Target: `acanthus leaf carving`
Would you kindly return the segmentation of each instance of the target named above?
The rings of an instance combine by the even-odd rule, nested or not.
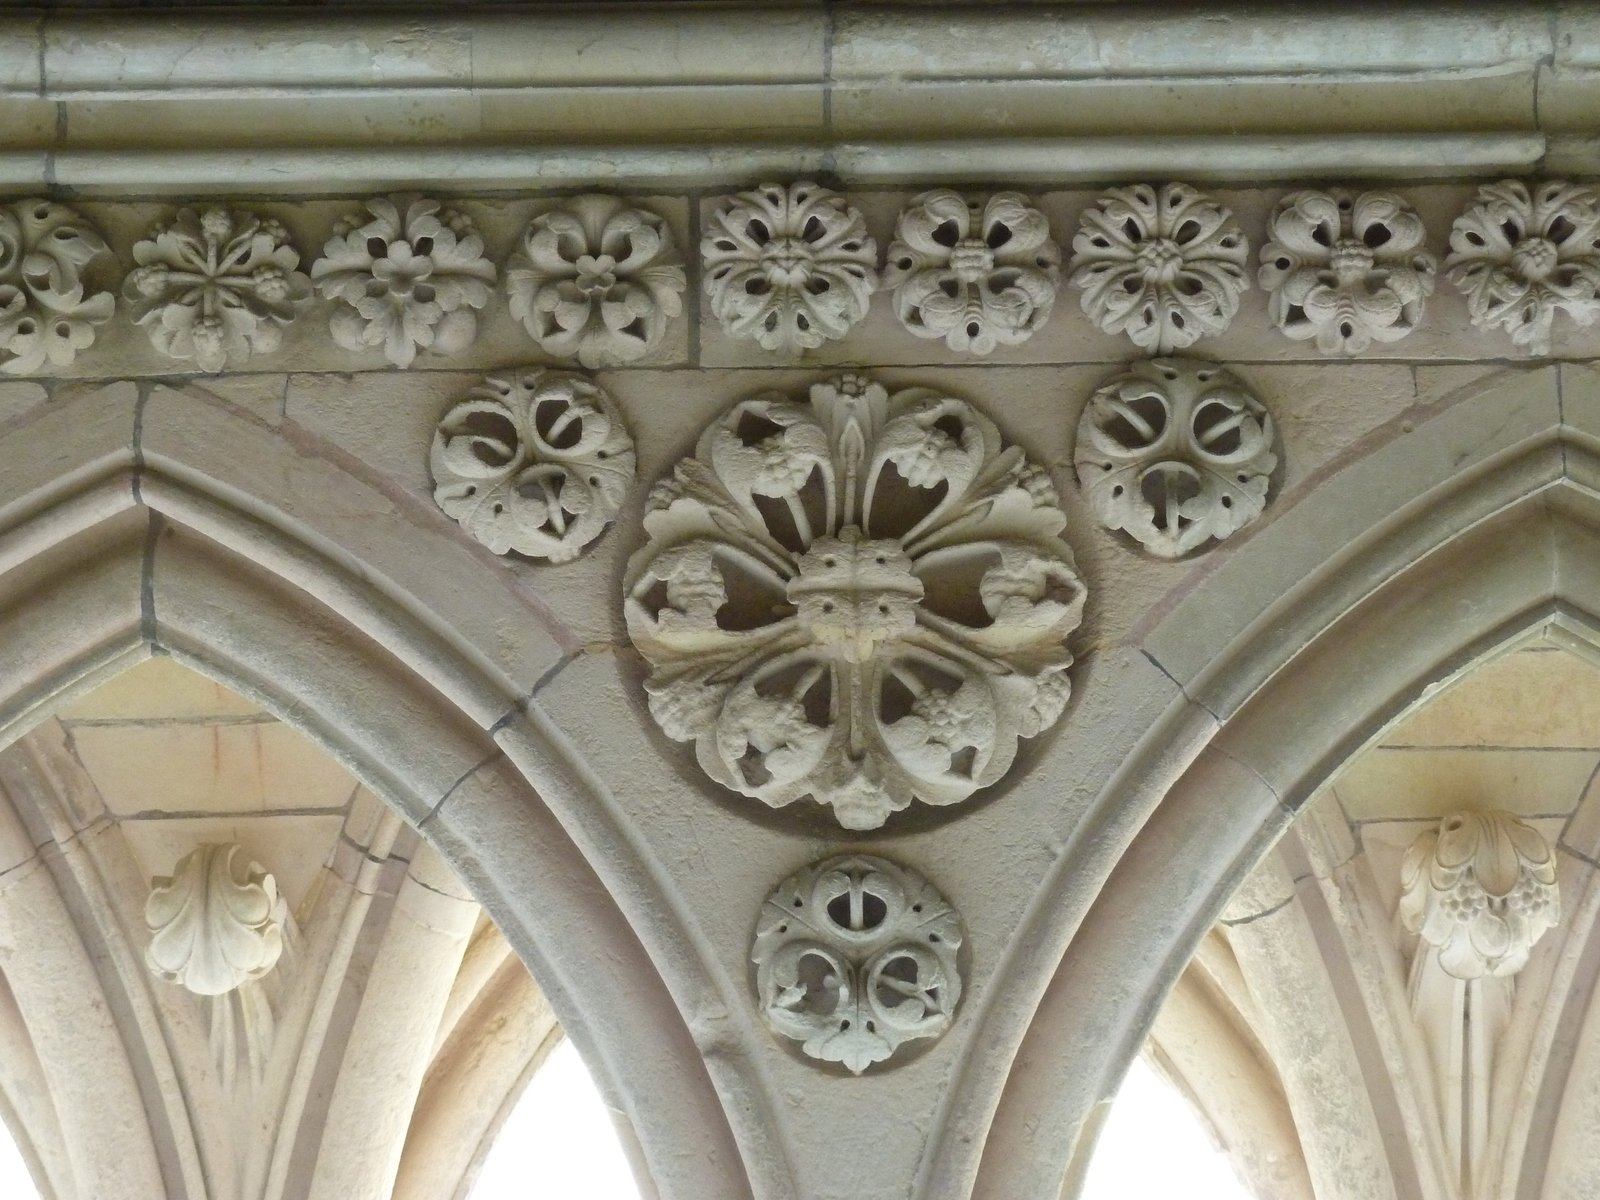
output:
[[[1529,346],[1535,354],[1548,354],[1555,313],[1563,310],[1580,325],[1591,325],[1600,313],[1600,190],[1555,180],[1539,184],[1531,191],[1522,181],[1509,180],[1481,187],[1475,199],[1453,224],[1445,267],[1451,282],[1465,293],[1473,325],[1482,330],[1506,328],[1515,344]]]
[[[379,198],[365,203],[372,219],[363,223],[359,214],[341,219],[310,272],[319,291],[339,305],[330,320],[330,331],[339,346],[357,353],[381,345],[386,358],[397,367],[409,367],[420,347],[445,355],[459,354],[474,342],[478,332],[475,311],[488,303],[497,272],[483,253],[483,243],[468,215],[433,200],[415,197]]]
[[[811,182],[797,182],[786,188],[773,183],[722,200],[711,215],[701,245],[705,277],[704,286],[713,313],[729,337],[754,339],[763,349],[794,354],[843,337],[866,317],[871,296],[877,286],[877,248],[859,211],[840,196]]]
[[[1399,916],[1403,924],[1437,954],[1440,966],[1452,977],[1465,980],[1512,976],[1522,969],[1534,944],[1560,921],[1560,904],[1553,853],[1540,831],[1507,812],[1468,812],[1453,813],[1419,836],[1404,858]]]
[[[1261,248],[1259,282],[1269,293],[1269,316],[1284,334],[1294,340],[1314,339],[1321,353],[1354,355],[1367,349],[1373,341],[1394,342],[1409,334],[1420,323],[1426,299],[1434,290],[1437,261],[1424,247],[1426,233],[1420,217],[1403,198],[1388,192],[1368,192],[1358,196],[1306,190],[1290,194],[1278,204],[1269,225],[1271,240]]]
[[[1059,285],[1060,248],[1050,237],[1048,220],[1024,195],[1008,192],[996,194],[980,207],[947,188],[919,194],[899,217],[882,279],[883,288],[891,290],[896,313],[906,330],[923,339],[942,338],[953,351],[985,356],[1001,345],[1017,345],[1027,340],[1049,318]]]
[[[1236,377],[1212,363],[1173,358],[1141,361],[1095,390],[1081,416],[1074,456],[1079,480],[1091,508],[1106,528],[1127,532],[1156,557],[1174,559],[1215,541],[1224,540],[1259,516],[1265,505],[1272,471],[1277,465],[1272,419],[1263,405]]]
[[[272,875],[246,856],[242,846],[231,844],[203,844],[179,861],[170,877],[154,878],[144,916],[152,937],[146,952],[146,963],[157,976],[202,996],[221,996],[265,975],[276,965],[283,950],[288,911]]]
[[[114,297],[109,290],[87,294],[82,268],[109,251],[101,235],[73,209],[41,197],[0,206],[0,351],[8,356],[0,365],[7,374],[35,374],[47,365],[64,368],[95,341],[95,327],[108,321],[114,312]]]
[[[1086,588],[1059,533],[1066,521],[1047,475],[1002,441],[995,425],[964,401],[919,388],[890,396],[881,384],[849,375],[813,387],[805,404],[771,393],[742,402],[704,431],[695,454],[653,490],[645,519],[648,541],[629,564],[625,609],[631,638],[654,669],[647,683],[652,713],[669,737],[695,741],[699,762],[715,781],[776,808],[810,795],[848,828],[873,829],[915,798],[934,805],[956,804],[1005,774],[1021,738],[1046,730],[1059,717],[1069,694],[1067,637],[1080,623]]]
[[[1143,184],[1109,190],[1083,214],[1079,232],[1074,236],[1070,283],[1082,290],[1081,307],[1094,325],[1106,333],[1125,333],[1137,346],[1160,355],[1188,346],[1199,338],[1224,332],[1237,312],[1242,293],[1250,287],[1245,269],[1248,258],[1248,241],[1228,208],[1185,184],[1171,183],[1156,187]]]
[[[910,1042],[937,1038],[949,1027],[963,988],[957,959],[963,935],[957,914],[935,888],[915,872],[874,856],[848,855],[828,859],[796,872],[769,895],[763,906],[752,949],[759,1006],[768,1025],[778,1035],[800,1043],[803,1054],[823,1062],[837,1062],[858,1075]]]
[[[621,507],[634,476],[635,448],[612,398],[594,382],[577,374],[537,369],[490,375],[444,415],[435,433],[430,458],[436,502],[473,537],[499,555],[511,551],[560,563],[574,558],[604,532]]]
[[[686,278],[665,219],[609,195],[582,195],[532,220],[506,270],[511,311],[546,354],[575,359],[588,369],[637,361],[660,345],[671,318],[681,314]]]
[[[132,247],[137,266],[124,281],[123,292],[133,322],[145,328],[154,348],[174,359],[195,361],[202,371],[220,372],[231,362],[240,366],[255,353],[271,353],[281,346],[283,331],[312,291],[307,276],[296,269],[301,261],[281,223],[247,211],[208,206],[201,214],[186,206],[170,224],[158,225],[150,238]]]

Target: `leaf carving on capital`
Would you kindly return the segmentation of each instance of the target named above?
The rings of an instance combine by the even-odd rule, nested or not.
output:
[[[365,213],[341,218],[310,273],[319,291],[339,305],[329,322],[335,343],[356,353],[380,346],[389,362],[408,368],[420,348],[449,356],[465,351],[477,338],[477,319],[473,310],[486,306],[498,273],[483,253],[482,240],[468,215],[427,198],[397,197],[368,200]]]
[[[1171,183],[1157,187],[1142,184],[1110,190],[1082,215],[1080,230],[1074,238],[1070,283],[1082,290],[1081,307],[1094,325],[1108,334],[1124,333],[1139,347],[1160,355],[1188,346],[1201,337],[1223,333],[1236,315],[1242,293],[1250,287],[1247,275],[1248,241],[1228,208],[1185,184]]]
[[[114,297],[110,291],[88,292],[83,276],[84,266],[110,251],[100,234],[73,209],[40,197],[0,206],[0,351],[6,356],[0,370],[17,375],[36,374],[48,366],[64,368],[95,341],[95,329],[113,315]]]
[[[799,1043],[804,1055],[823,1062],[838,1062],[857,1076],[910,1042],[938,1038],[949,1026],[963,990],[958,960],[963,931],[957,914],[933,886],[915,872],[878,857],[849,855],[832,858],[798,871],[768,896],[762,908],[752,951],[760,1009],[769,1027],[778,1035]]]
[[[1002,345],[1017,345],[1028,339],[1049,318],[1059,285],[1060,247],[1051,239],[1048,220],[1025,196],[1009,192],[996,194],[980,207],[947,188],[919,194],[898,218],[895,238],[888,250],[882,285],[893,293],[894,309],[903,326],[918,338],[942,338],[954,352],[987,355]]]
[[[721,200],[711,214],[701,244],[706,293],[715,316],[729,337],[755,340],[762,348],[793,355],[843,337],[865,318],[877,281],[877,248],[859,211],[842,197],[809,181],[787,186],[771,184]]]
[[[661,216],[605,194],[579,196],[532,220],[506,270],[511,311],[544,352],[594,368],[634,362],[660,346],[671,318],[680,315],[686,279],[669,227]]]
[[[573,559],[595,540],[614,519],[635,476],[635,448],[613,399],[593,381],[572,373],[533,369],[489,376],[445,414],[435,432],[430,459],[437,504],[495,554],[517,553],[561,563]]]
[[[1080,485],[1093,511],[1106,528],[1127,532],[1155,557],[1172,559],[1228,537],[1262,514],[1276,460],[1272,419],[1263,404],[1236,377],[1213,363],[1170,357],[1139,362],[1095,391],[1080,420],[1074,457]]]
[[[1360,195],[1306,190],[1287,195],[1277,206],[1269,227],[1271,240],[1261,248],[1259,282],[1269,293],[1269,316],[1284,334],[1294,340],[1315,340],[1321,353],[1353,355],[1366,350],[1374,340],[1394,343],[1419,325],[1426,299],[1434,290],[1437,261],[1425,248],[1425,231],[1421,218],[1403,198],[1388,192],[1368,192]]]
[[[179,984],[196,995],[221,996],[266,975],[277,963],[283,950],[288,911],[273,876],[249,858],[238,844],[203,844],[179,861],[170,877],[155,877],[144,915],[151,939],[145,955],[148,968],[164,981]]]
[[[1590,325],[1600,314],[1600,190],[1555,180],[1538,184],[1531,190],[1521,181],[1509,180],[1481,187],[1475,199],[1453,224],[1445,267],[1452,283],[1465,293],[1472,322],[1480,330],[1506,329],[1515,344],[1528,346],[1535,354],[1548,354],[1555,313],[1565,311],[1578,325]]]
[[[1444,817],[1437,826],[1424,832],[1409,849],[1402,864],[1402,895],[1398,914],[1403,925],[1437,953],[1439,964],[1447,974],[1461,980],[1513,976],[1525,966],[1532,948],[1561,918],[1553,850],[1539,830],[1509,813],[1463,811]]]
[[[859,375],[813,385],[806,403],[769,393],[738,404],[703,433],[696,452],[654,489],[644,522],[649,541],[630,561],[625,606],[630,636],[653,669],[647,684],[652,714],[669,737],[694,741],[701,766],[722,785],[777,808],[810,795],[848,828],[873,829],[914,800],[949,806],[1003,777],[1022,739],[1054,724],[1069,697],[1067,636],[1081,623],[1085,586],[1059,533],[1066,522],[1048,475],[1003,441],[995,425],[966,402],[925,388],[895,393]]]
[[[280,348],[283,332],[312,292],[307,276],[296,269],[300,260],[282,223],[245,211],[210,206],[201,212],[185,207],[168,223],[158,225],[149,239],[136,243],[132,251],[138,265],[124,280],[123,293],[132,321],[145,328],[154,348],[171,358],[194,361],[202,371],[219,372],[230,364],[241,366],[255,353],[270,353]]]

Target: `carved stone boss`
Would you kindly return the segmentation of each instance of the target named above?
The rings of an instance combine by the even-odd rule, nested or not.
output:
[[[1126,531],[1154,556],[1174,559],[1215,541],[1222,541],[1260,515],[1265,505],[1271,472],[1276,467],[1273,424],[1265,407],[1233,375],[1212,363],[1175,358],[1141,361],[1100,387],[1091,397],[1080,420],[1075,453],[1078,478],[1091,507],[1106,528]]]
[[[595,540],[614,519],[634,478],[635,447],[609,394],[580,374],[533,369],[489,376],[443,416],[435,433],[429,460],[438,504],[476,540],[497,554],[518,553],[559,563],[572,559]]]
[[[777,808],[810,795],[849,828],[872,829],[916,798],[938,805],[957,803],[1004,775],[1022,738],[1053,725],[1069,696],[1067,637],[1080,623],[1085,590],[1067,547],[1055,536],[1066,523],[1047,475],[1002,441],[996,426],[965,402],[924,388],[895,393],[856,375],[812,387],[808,403],[769,393],[740,403],[703,433],[696,452],[652,492],[644,522],[649,539],[628,565],[625,608],[631,638],[654,669],[647,683],[652,713],[668,736],[695,742],[700,765],[719,783]]]
[[[933,886],[915,872],[874,856],[848,855],[821,861],[786,879],[764,902],[753,945],[758,1004],[772,1031],[799,1044],[807,1056],[825,1062],[839,1062],[856,1075],[893,1055],[905,1043],[939,1037],[948,1027],[963,990],[957,957],[963,935],[956,913]]]

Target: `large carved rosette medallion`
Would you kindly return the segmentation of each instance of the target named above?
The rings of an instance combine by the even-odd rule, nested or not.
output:
[[[752,951],[758,1000],[764,1019],[775,1033],[799,1043],[808,1058],[840,1063],[855,1074],[891,1057],[905,1043],[939,1037],[949,1026],[963,989],[957,958],[963,935],[957,914],[935,888],[915,872],[874,856],[852,855],[828,859],[795,873],[769,895],[763,906]]]
[[[964,401],[921,388],[896,393],[858,376],[813,386],[807,403],[771,393],[741,402],[704,432],[696,451],[653,491],[644,523],[649,540],[629,564],[625,608],[631,638],[653,668],[647,684],[652,714],[669,737],[695,741],[699,762],[715,781],[776,808],[808,796],[829,807],[846,828],[873,829],[915,799],[938,806],[958,803],[1007,772],[1020,739],[1054,724],[1069,696],[1067,636],[1080,624],[1085,589],[1067,546],[1056,536],[1066,522],[1047,474],[1002,442],[996,426]]]

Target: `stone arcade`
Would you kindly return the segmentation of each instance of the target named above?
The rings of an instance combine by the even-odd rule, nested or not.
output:
[[[1600,6],[1434,8],[708,3],[5,11],[0,29],[0,1113],[50,1200],[463,1200],[509,1106],[564,1030],[614,1109],[644,1195],[669,1200],[1072,1200],[1125,1067],[1141,1049],[1187,1093],[1259,1200],[1578,1200],[1600,1182],[1600,287]]]

